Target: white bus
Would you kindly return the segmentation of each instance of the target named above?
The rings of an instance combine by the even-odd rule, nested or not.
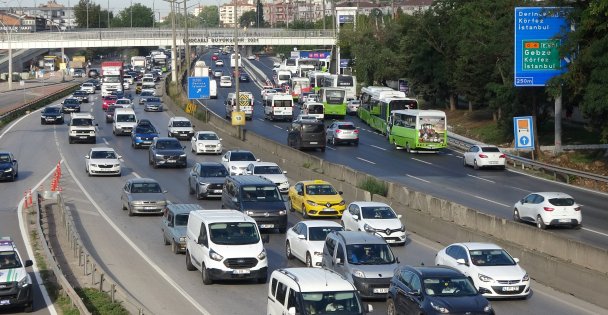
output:
[[[290,58],[284,60],[282,65],[280,67],[281,70],[289,70],[293,75],[297,74],[298,70],[298,59],[294,59]]]
[[[264,99],[264,117],[273,121],[276,120],[282,120],[291,121],[293,114],[293,99],[290,94],[282,93],[278,93],[270,95]]]
[[[312,71],[308,73],[309,82],[310,82],[311,91],[315,93],[317,95],[321,87],[323,87],[321,83],[323,78],[330,76],[330,74],[326,72],[316,71]]]
[[[356,98],[356,87],[357,83],[356,76],[348,75],[337,75],[333,74],[322,78],[321,87],[335,87],[344,88],[347,92],[346,96],[348,100]]]

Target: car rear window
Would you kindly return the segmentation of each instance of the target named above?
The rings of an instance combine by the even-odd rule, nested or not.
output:
[[[574,205],[575,202],[573,198],[550,198],[548,200],[551,205],[558,206],[570,206]]]
[[[324,131],[324,126],[321,124],[303,124],[303,132],[308,133],[319,133]]]
[[[357,128],[353,125],[349,124],[341,124],[343,125],[339,125],[339,129],[346,130],[354,130]]]
[[[482,151],[485,152],[500,152],[500,150],[496,147],[482,147]]]

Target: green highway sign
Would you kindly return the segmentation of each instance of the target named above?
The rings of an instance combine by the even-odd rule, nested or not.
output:
[[[549,40],[523,40],[523,51],[522,70],[548,70],[552,71],[561,69],[561,61],[559,51],[560,41],[548,39]]]

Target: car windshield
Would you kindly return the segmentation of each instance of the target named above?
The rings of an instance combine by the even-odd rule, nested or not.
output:
[[[245,222],[228,222],[226,223],[213,223],[209,224],[210,240],[214,243],[220,245],[246,245],[259,243],[260,238],[255,223]]]
[[[471,258],[472,264],[479,266],[506,266],[515,265],[516,263],[513,259],[505,250],[501,249],[486,249],[482,250],[471,250],[469,251]]]
[[[153,96],[153,93],[149,91],[144,91],[140,93],[140,96]]]
[[[461,277],[435,277],[431,278],[423,278],[423,288],[427,295],[432,296],[447,296],[451,297],[464,296],[474,296],[478,294],[475,288],[467,278]]]
[[[316,124],[310,124],[306,123],[301,125],[304,133],[320,133],[324,131],[324,126],[322,123]]]
[[[92,126],[93,124],[91,119],[83,118],[75,118],[71,120],[71,125],[74,126]]]
[[[331,185],[327,184],[315,184],[311,185],[307,185],[306,188],[306,194],[309,195],[334,195],[338,194],[336,190]]]
[[[114,101],[118,99],[116,95],[109,95],[105,97],[105,100],[112,101]]]
[[[548,199],[549,203],[554,206],[572,206],[576,203],[575,202],[573,198],[552,198]]]
[[[136,120],[135,115],[129,114],[118,114],[117,117],[117,122],[136,122]]]
[[[0,162],[2,163],[6,163],[11,162],[11,159],[9,155],[7,154],[0,154]]]
[[[214,133],[199,133],[198,136],[198,140],[218,140],[218,138],[216,134]]]
[[[348,262],[352,264],[367,265],[390,264],[395,263],[395,258],[388,244],[352,244],[346,246]]]
[[[87,92],[83,91],[78,90],[80,91],[76,91],[72,94],[74,95],[81,96],[87,95]]]
[[[182,148],[181,144],[176,139],[175,141],[171,140],[161,140],[156,143],[156,148],[160,150],[181,150]]]
[[[190,121],[186,121],[176,120],[175,122],[174,120],[172,126],[175,127],[191,127],[191,125]]]
[[[113,151],[92,151],[90,158],[93,159],[115,159],[117,158],[115,152]]]
[[[151,97],[147,99],[147,102],[150,103],[159,103],[161,102],[160,98],[155,97]]]
[[[1,252],[0,253],[0,270],[5,269],[10,269],[23,267],[15,251],[3,251]],[[10,270],[9,272],[9,277],[10,275]]]
[[[162,192],[159,184],[157,183],[132,183],[131,193],[160,193]]]
[[[270,202],[281,201],[283,200],[280,195],[276,186],[272,185],[273,186],[246,186],[242,187],[242,197],[243,202]]]
[[[344,228],[335,226],[337,227],[331,226],[333,227],[310,227],[309,230],[309,241],[325,241],[326,237],[330,232],[335,231],[342,231],[343,229]]]
[[[64,100],[64,105],[73,105],[80,104],[78,100],[73,98],[69,98]]]
[[[177,214],[175,217],[175,226],[187,226],[189,215],[190,214]]]
[[[373,207],[362,207],[362,214],[363,218],[370,219],[392,219],[397,218],[397,217],[394,212],[390,207],[379,206],[375,206]]]
[[[314,315],[337,314],[343,315],[362,314],[362,308],[357,294],[353,291],[329,291],[325,292],[301,292],[303,310],[300,310],[299,314],[306,315]]]
[[[142,126],[137,126],[135,130],[135,133],[142,134],[156,134],[157,132],[153,126],[149,125],[140,125]]]
[[[308,112],[308,113],[313,114],[323,114],[324,112],[324,108],[322,104],[312,104],[307,106]]]
[[[254,170],[254,173],[257,174],[283,174],[282,170],[277,166],[256,166]]]
[[[130,100],[126,99],[120,99],[122,100],[117,100],[116,104],[120,105],[121,104],[130,104]]]
[[[203,177],[224,177],[228,176],[228,173],[226,169],[223,165],[218,165],[216,166],[211,166],[201,167],[200,172],[200,176]]]
[[[53,108],[45,108],[43,112],[45,114],[58,114],[60,113],[60,109],[55,107],[51,107]]]
[[[232,152],[230,156],[230,160],[233,161],[256,161],[256,159],[254,155],[250,152]]]

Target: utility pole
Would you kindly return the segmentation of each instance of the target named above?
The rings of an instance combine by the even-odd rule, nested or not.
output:
[[[172,34],[172,48],[171,69],[171,73],[172,77],[171,81],[175,83],[177,82],[177,64],[176,60],[177,56],[176,41],[176,34],[175,15],[174,6],[175,0],[166,0],[170,2],[171,6],[171,12]]]
[[[184,19],[185,37],[184,42],[185,40],[185,47],[186,67],[186,72],[187,76],[189,76],[190,66],[190,48],[189,41],[188,22],[187,1],[188,0],[184,0]]]
[[[239,91],[240,87],[239,82],[239,63],[240,57],[239,59],[238,37],[237,0],[233,0],[234,2],[234,54],[233,52],[234,57],[234,61],[235,67],[234,71],[235,87],[235,92],[236,112],[240,114],[240,95]],[[241,136],[242,129],[241,125],[237,125],[237,131],[240,138]]]

